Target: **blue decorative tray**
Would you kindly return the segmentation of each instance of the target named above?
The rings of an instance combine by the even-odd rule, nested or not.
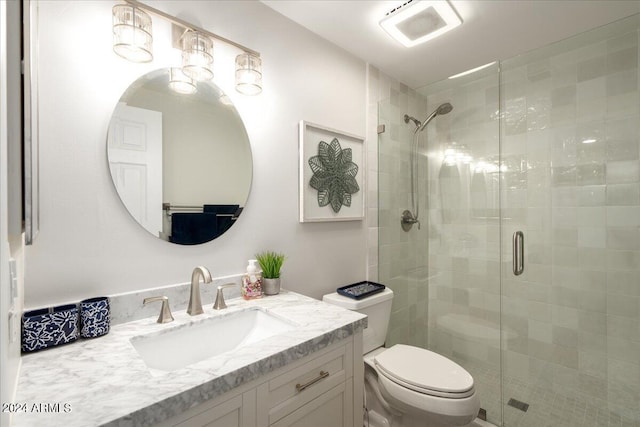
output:
[[[364,281],[346,286],[341,287],[337,289],[338,294],[351,298],[358,300],[383,291],[386,287],[384,285],[373,282],[367,281]]]

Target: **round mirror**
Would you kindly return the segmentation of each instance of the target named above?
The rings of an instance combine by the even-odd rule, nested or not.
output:
[[[119,197],[133,218],[150,233],[166,241],[186,245],[201,244],[216,238],[234,225],[248,198],[252,179],[252,156],[249,140],[242,120],[228,97],[213,82],[194,82],[185,78],[179,69],[167,69],[152,71],[138,79],[127,89],[118,102],[110,122],[107,141],[107,155],[111,176]]]

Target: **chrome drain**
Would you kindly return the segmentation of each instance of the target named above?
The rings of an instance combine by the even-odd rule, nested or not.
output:
[[[515,399],[514,398],[510,398],[508,402],[508,405],[525,412],[529,409],[529,404]]]

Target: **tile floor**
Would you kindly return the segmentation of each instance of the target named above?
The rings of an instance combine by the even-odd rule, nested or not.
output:
[[[505,403],[512,398],[528,403],[529,407],[526,412],[505,405],[502,427],[640,427],[640,408],[638,412],[638,416],[632,419],[598,407],[578,397],[568,396],[564,394],[544,389],[536,385],[528,384],[521,380],[506,378],[504,384],[505,390],[504,399]],[[500,377],[497,370],[476,366],[469,366],[467,362],[464,367],[474,376],[480,395],[482,407],[487,410],[488,421],[500,426]]]

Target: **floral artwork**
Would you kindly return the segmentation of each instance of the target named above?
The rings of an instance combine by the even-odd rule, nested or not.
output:
[[[304,121],[300,121],[299,132],[299,219],[301,223],[335,221],[356,221],[364,219],[366,189],[365,180],[366,164],[365,159],[366,155],[363,137]]]
[[[317,198],[318,206],[322,207],[330,205],[334,212],[338,213],[343,206],[351,207],[352,195],[358,192],[360,188],[355,178],[358,172],[358,165],[352,161],[352,148],[342,148],[338,139],[334,137],[330,144],[320,140],[318,147],[318,155],[311,157],[308,162],[313,172],[309,185],[317,191]]]

